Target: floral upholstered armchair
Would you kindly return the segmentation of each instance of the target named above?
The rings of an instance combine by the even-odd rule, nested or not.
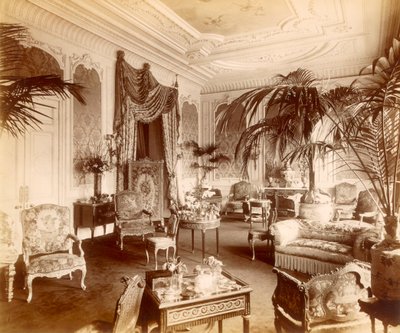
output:
[[[30,302],[32,298],[32,282],[34,278],[41,277],[60,278],[67,274],[72,277],[71,273],[77,270],[81,270],[81,287],[84,291],[86,288],[84,281],[86,274],[86,265],[80,239],[72,233],[72,227],[69,208],[53,204],[42,204],[22,211],[21,216],[23,231],[23,256],[26,268],[25,287],[28,287],[28,296],[27,301]],[[73,254],[73,242],[77,242],[78,254]]]
[[[150,207],[146,204],[146,200],[143,199],[143,195],[135,191],[127,190],[119,192],[115,195],[116,230],[118,238],[117,242],[119,243],[121,251],[123,248],[123,238],[126,236],[140,236],[144,240],[146,235],[155,233],[155,228],[152,222],[152,214],[153,212]]]
[[[353,217],[357,203],[357,198],[358,190],[356,185],[345,182],[341,182],[335,186],[334,203],[334,217],[336,220],[345,219],[350,219]]]
[[[248,200],[252,197],[252,193],[253,187],[249,182],[243,180],[232,185],[225,207],[225,214],[234,213],[240,213],[245,220],[246,213],[243,209],[243,202]]]

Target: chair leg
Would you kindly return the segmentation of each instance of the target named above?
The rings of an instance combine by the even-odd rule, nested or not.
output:
[[[33,277],[31,276],[27,276],[26,285],[27,283],[28,291],[28,295],[27,302],[30,303],[32,298],[32,287]]]
[[[173,259],[175,259],[176,255],[176,246],[171,247],[173,248]]]
[[[86,286],[84,282],[86,275],[87,270],[86,267],[82,267],[81,270],[81,286],[82,290],[86,290]]]
[[[120,249],[123,250],[123,236],[121,233],[120,238]]]
[[[13,285],[15,273],[15,268],[14,264],[11,264],[6,267],[6,290],[7,298],[8,302],[11,302],[13,298]]]
[[[252,251],[252,259],[254,262],[255,258],[255,250],[254,246],[255,240],[253,239],[249,239],[249,246],[251,247]]]
[[[157,264],[157,259],[158,249],[155,249],[154,251],[155,265],[155,269],[156,271],[158,267]]]
[[[146,265],[147,264],[149,263],[149,259],[148,246],[147,241],[145,244],[146,261]]]

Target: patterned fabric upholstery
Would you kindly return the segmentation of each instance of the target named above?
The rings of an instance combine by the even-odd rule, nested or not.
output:
[[[346,182],[336,184],[335,189],[334,213],[336,219],[350,219],[353,217],[355,209],[357,202],[357,187],[355,184],[351,184]]]
[[[250,183],[246,181],[240,181],[240,182],[233,184],[230,191],[228,199],[225,206],[225,213],[238,213],[245,214],[243,207],[243,202],[250,199],[252,196],[252,187]]]
[[[152,219],[151,212],[146,210],[147,207],[143,201],[140,193],[130,190],[126,190],[120,192],[115,195],[116,226],[116,228],[120,249],[123,250],[123,238],[126,236],[139,236],[144,240],[145,235],[155,233],[155,228],[152,224]]]
[[[321,223],[317,221],[297,219],[291,219],[278,222],[272,225],[271,230],[275,238],[275,266],[293,270],[294,269],[309,274],[322,273],[326,273],[346,263],[356,259],[365,261],[368,256],[367,250],[363,248],[364,240],[373,234],[378,235],[379,231],[368,223],[348,221]]]
[[[179,225],[179,220],[177,215],[173,213],[170,217],[168,222],[166,234],[164,236],[152,237],[147,238],[145,242],[146,251],[147,263],[149,262],[149,255],[148,253],[151,249],[154,253],[155,261],[155,269],[157,270],[158,265],[157,264],[157,254],[159,250],[166,250],[166,259],[168,256],[168,252],[169,248],[173,248],[173,257],[175,257],[176,249],[176,236],[178,231]]]
[[[55,277],[59,278],[76,270],[81,270],[82,274],[81,281],[81,288],[86,289],[84,282],[86,271],[86,265],[80,240],[72,232],[72,227],[69,208],[52,204],[43,204],[22,211],[21,216],[24,236],[23,237],[23,254],[26,267],[26,280],[25,282],[28,287],[29,293],[27,301],[30,302],[32,298],[32,282],[35,277]],[[72,248],[73,242],[77,242],[78,246],[78,254],[73,254]]]
[[[0,212],[0,268],[5,268],[5,272],[6,282],[5,280],[7,298],[10,303],[13,297],[13,285],[15,273],[15,264],[21,251],[22,237],[22,231],[19,223],[15,223],[14,219],[13,219],[7,214],[1,211]]]
[[[371,284],[371,273],[369,264],[359,261],[352,261],[333,271],[326,274],[311,276],[274,268],[273,272],[277,274],[277,281],[275,290],[272,297],[275,313],[275,324],[276,332],[281,332],[283,327],[285,332],[331,332],[356,332],[367,331],[369,327],[369,319],[365,313],[361,312],[358,299],[368,297]]]

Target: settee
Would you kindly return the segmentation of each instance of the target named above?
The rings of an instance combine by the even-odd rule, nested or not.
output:
[[[322,223],[319,221],[295,218],[277,222],[271,226],[271,232],[274,236],[275,253],[275,267],[278,267],[310,274],[324,274],[342,266],[355,259],[363,261],[367,261],[369,257],[368,240],[379,237],[378,229],[372,225],[364,222],[348,221],[330,222]]]

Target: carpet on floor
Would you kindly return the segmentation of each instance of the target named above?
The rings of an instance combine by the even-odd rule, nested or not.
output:
[[[95,320],[113,321],[116,303],[125,286],[119,280],[124,276],[145,275],[145,270],[154,270],[154,259],[151,255],[150,262],[147,266],[143,242],[139,239],[127,238],[122,252],[115,242],[115,238],[112,234],[82,241],[87,264],[86,291],[80,290],[80,272],[74,273],[72,281],[67,278],[56,279],[38,278],[33,281],[33,297],[31,303],[26,303],[27,291],[23,289],[23,264],[21,258],[16,265],[17,271],[14,290],[14,301],[7,303],[4,298],[0,303],[0,333],[71,333]],[[247,239],[248,224],[242,222],[229,220],[221,222],[219,233],[219,258],[223,263],[226,270],[250,285],[253,290],[251,294],[251,306],[250,329],[251,333],[274,333],[274,313],[271,299],[276,283],[276,277],[272,270],[272,262],[266,255],[265,243],[260,242],[256,243],[256,260],[252,261]],[[201,243],[201,231],[195,231],[195,252],[191,252],[191,231],[182,229],[180,232],[178,248],[179,254],[190,271],[202,262]],[[243,331],[242,318],[234,317],[223,321],[224,332],[239,333]],[[214,230],[208,230],[206,234],[205,251],[207,256],[216,255],[216,239]],[[191,333],[205,332],[205,326],[191,328]],[[159,265],[166,261],[161,251],[159,257]],[[218,332],[218,325],[214,325],[210,332]],[[365,329],[353,333],[366,332]]]

